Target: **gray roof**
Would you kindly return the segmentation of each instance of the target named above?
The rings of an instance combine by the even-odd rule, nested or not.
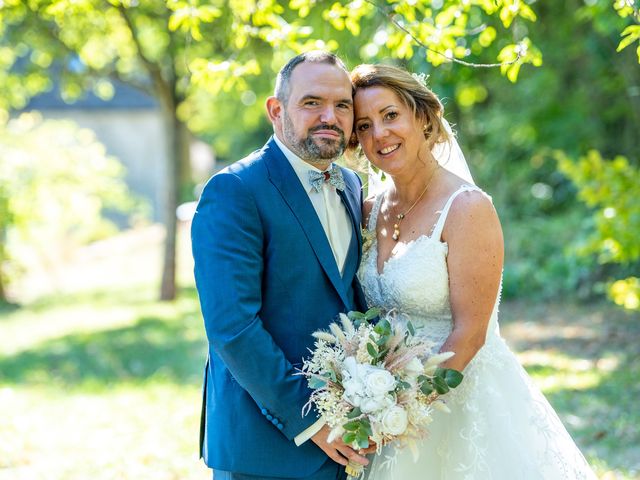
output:
[[[57,82],[51,91],[43,93],[31,99],[24,110],[59,110],[63,109],[74,110],[95,110],[104,109],[108,110],[117,109],[154,109],[158,108],[158,102],[148,94],[126,84],[118,82],[113,82],[114,88],[114,95],[111,99],[106,101],[101,99],[94,94],[89,92],[73,103],[67,103],[61,98]]]

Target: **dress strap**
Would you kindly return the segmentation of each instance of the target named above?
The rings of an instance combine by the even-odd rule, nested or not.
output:
[[[375,197],[374,204],[371,211],[369,215],[367,226],[367,230],[372,231],[376,231],[377,219],[381,205],[384,194],[384,192],[381,192]]]
[[[434,227],[432,232],[431,237],[435,239],[440,240],[448,214],[448,213],[453,202],[458,195],[463,192],[476,191],[484,193],[480,188],[474,185],[466,184],[462,184],[455,192],[451,194],[441,211],[438,219]]]

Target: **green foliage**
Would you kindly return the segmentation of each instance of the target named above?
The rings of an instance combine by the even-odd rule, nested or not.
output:
[[[600,264],[610,263],[627,265],[640,263],[640,244],[637,239],[640,228],[640,204],[637,200],[640,196],[640,168],[632,164],[624,156],[618,156],[612,160],[605,160],[598,151],[592,150],[575,162],[561,152],[557,154],[559,167],[578,187],[578,197],[594,210],[595,231],[581,249],[583,255],[596,254]],[[637,278],[632,277],[616,284],[611,293],[615,301],[630,308],[640,308],[640,300]]]
[[[45,263],[69,252],[75,247],[106,236],[115,231],[115,225],[105,217],[105,213],[131,212],[136,205],[124,182],[124,169],[116,159],[107,156],[103,145],[97,142],[92,132],[78,128],[69,121],[43,121],[37,114],[23,114],[6,125],[0,132],[0,231],[0,264],[4,281],[9,280],[19,274],[20,266],[37,256]]]
[[[622,31],[620,35],[622,39],[618,45],[617,50],[619,52],[637,41],[638,43],[636,50],[638,58],[638,62],[640,63],[640,10],[635,3],[635,0],[616,0],[613,5],[619,16],[625,19],[631,19],[634,23],[634,25],[629,25]]]

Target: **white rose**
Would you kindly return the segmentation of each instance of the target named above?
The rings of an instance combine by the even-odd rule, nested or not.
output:
[[[358,407],[360,406],[362,399],[362,393],[365,386],[357,379],[348,379],[343,381],[343,385],[344,389],[343,398],[352,405]]]
[[[387,410],[383,415],[382,420],[382,427],[384,432],[391,435],[400,435],[405,432],[408,425],[408,419],[407,412],[401,407],[396,405]]]
[[[383,369],[372,367],[369,371],[364,380],[367,390],[368,395],[375,397],[381,396],[394,389],[396,385],[396,381],[391,373]]]
[[[367,414],[384,410],[395,404],[394,398],[390,395],[385,395],[383,396],[371,397],[367,397],[363,398],[360,407],[363,413]]]

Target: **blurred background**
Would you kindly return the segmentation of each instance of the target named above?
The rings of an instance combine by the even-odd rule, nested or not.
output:
[[[264,100],[272,92],[277,71],[294,54],[314,48],[333,50],[352,68],[359,63],[389,62],[426,75],[429,86],[440,96],[478,184],[492,196],[505,230],[506,254],[501,321],[504,336],[555,408],[601,479],[640,479],[640,412],[636,405],[640,367],[640,19],[638,1],[442,0],[378,1],[269,0],[0,0],[0,479],[210,479],[197,454],[202,369],[206,354],[206,341],[192,276],[189,225],[201,186],[211,174],[263,145],[272,131],[264,112]]]

